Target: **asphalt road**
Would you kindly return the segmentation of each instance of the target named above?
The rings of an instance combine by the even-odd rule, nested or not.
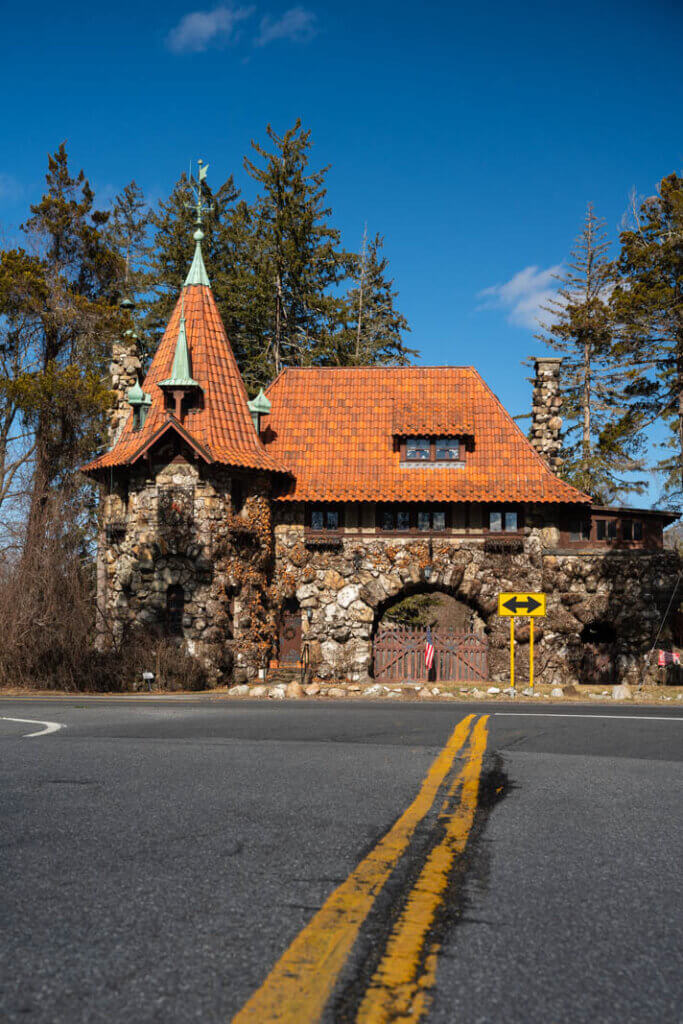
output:
[[[631,707],[589,707],[363,703],[131,702],[72,700],[0,701],[0,1021],[42,1022],[227,1022],[239,1013],[318,911],[365,858],[372,858],[416,795],[459,722],[468,714],[490,715],[474,817],[428,935],[437,954],[426,1012],[405,1019],[435,1022],[619,1022],[680,1022],[683,1018],[683,768],[683,712]],[[377,898],[337,978],[322,1019],[329,1021],[380,1020],[361,1015],[365,989],[391,949],[389,940],[441,832],[437,800]],[[46,727],[6,718],[56,723],[60,730],[24,738]]]

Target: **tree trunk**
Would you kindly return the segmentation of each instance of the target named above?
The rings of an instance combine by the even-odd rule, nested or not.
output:
[[[278,272],[275,279],[276,289],[276,315],[275,334],[274,351],[275,371],[276,377],[280,372],[282,363],[281,356],[282,311],[282,286],[280,273]]]
[[[591,365],[589,344],[586,340],[584,344],[583,360],[584,364],[583,397],[583,426],[582,449],[584,460],[588,460],[591,453],[591,437],[590,433],[591,421]]]

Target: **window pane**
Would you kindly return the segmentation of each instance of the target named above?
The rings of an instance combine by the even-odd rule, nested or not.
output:
[[[606,536],[606,521],[602,520],[597,520],[597,540],[604,540]]]
[[[397,530],[410,530],[410,514],[408,510],[399,510],[397,513]]]
[[[328,529],[338,529],[339,525],[339,509],[326,509],[326,525]]]
[[[458,460],[460,447],[458,439],[446,438],[441,438],[436,440],[436,460]]]
[[[609,539],[616,539],[616,520],[608,520],[607,523],[607,535]]]
[[[643,537],[643,526],[642,521],[634,520],[633,523],[633,539],[637,541],[642,541]]]
[[[629,541],[632,539],[633,531],[633,524],[632,520],[628,519],[624,519],[622,522],[622,538]]]
[[[311,512],[311,528],[315,530],[320,530],[324,528],[324,523],[323,510],[315,508]]]
[[[576,542],[581,540],[581,525],[578,520],[573,520],[570,524],[570,541]]]
[[[435,531],[440,530],[445,530],[446,525],[445,518],[445,511],[441,510],[433,511],[432,519],[433,523],[433,528]]]
[[[413,438],[407,440],[406,447],[406,459],[429,460],[430,454],[430,443],[428,438]]]
[[[502,529],[502,513],[498,511],[491,511],[489,517],[489,527],[492,532],[500,532]]]
[[[418,530],[429,530],[431,523],[431,516],[429,511],[421,510],[418,513]]]
[[[505,524],[505,531],[516,531],[518,528],[518,521],[517,512],[513,511],[511,512],[505,512],[504,518]]]
[[[392,530],[394,527],[394,517],[392,509],[382,509],[381,526],[382,530]]]

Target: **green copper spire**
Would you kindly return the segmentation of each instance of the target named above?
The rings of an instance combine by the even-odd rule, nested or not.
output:
[[[258,395],[253,399],[248,402],[248,407],[257,433],[260,433],[260,416],[269,414],[273,405],[260,388]]]
[[[196,181],[190,175],[190,181],[195,197],[194,207],[196,215],[195,219],[196,229],[194,233],[195,249],[193,260],[184,285],[186,287],[194,285],[210,286],[209,280],[204,263],[201,248],[201,242],[204,237],[204,233],[202,229],[203,215],[212,211],[213,205],[204,203],[202,195],[202,184],[205,180],[209,165],[203,165],[201,158],[198,162],[198,176]]]
[[[182,388],[201,387],[191,376],[189,352],[187,341],[186,328],[183,304],[178,337],[176,344],[171,377],[158,383],[160,387]]]
[[[196,243],[194,257],[186,279],[184,283],[184,287],[195,285],[211,286],[208,276],[204,263],[201,248],[201,242],[205,233],[199,228],[194,232],[194,236]]]

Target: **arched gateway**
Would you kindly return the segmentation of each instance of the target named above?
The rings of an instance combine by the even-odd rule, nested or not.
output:
[[[377,682],[388,683],[447,682],[484,681],[489,678],[488,659],[488,640],[482,619],[473,608],[449,595],[447,590],[432,588],[416,591],[408,596],[403,594],[391,601],[378,619],[373,639],[373,674]]]

